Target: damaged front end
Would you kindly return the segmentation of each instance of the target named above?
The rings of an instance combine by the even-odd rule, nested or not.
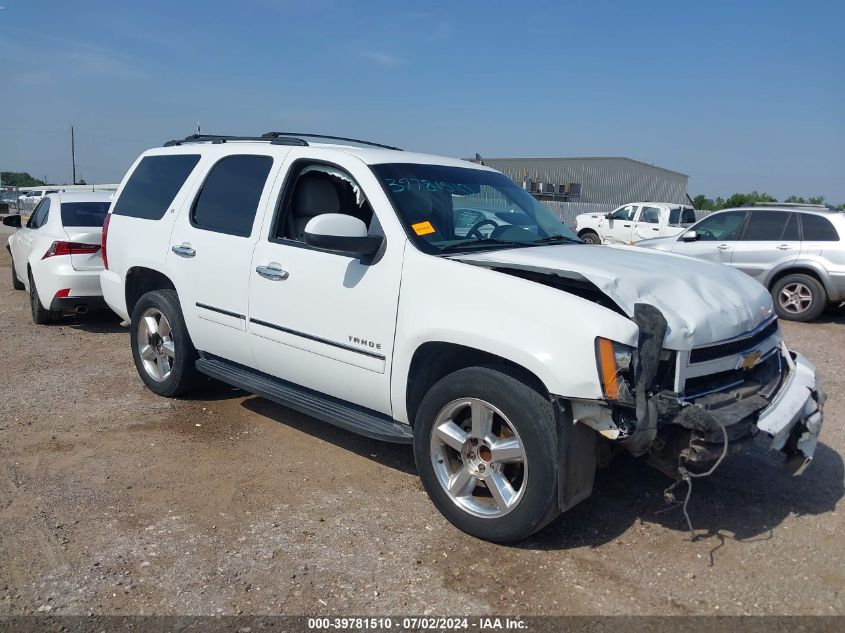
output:
[[[586,424],[635,455],[647,455],[650,463],[668,475],[679,479],[684,473],[701,472],[711,467],[728,453],[738,451],[761,431],[770,436],[772,449],[784,451],[794,474],[800,474],[811,461],[821,427],[824,396],[813,365],[808,359],[787,349],[782,341],[777,319],[769,319],[753,331],[742,336],[686,351],[673,351],[661,349],[668,323],[658,308],[647,304],[635,304],[633,319],[640,329],[637,347],[631,350],[631,363],[619,366],[617,349],[612,359],[602,338],[597,343],[597,360],[603,388],[609,406],[587,403],[573,404],[573,414],[576,421]]]

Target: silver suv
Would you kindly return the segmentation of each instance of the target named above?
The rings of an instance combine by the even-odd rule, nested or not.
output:
[[[723,210],[709,215],[680,235],[641,241],[638,246],[657,249],[727,264],[753,276],[771,292],[777,313],[781,318],[798,321],[809,321],[819,317],[827,304],[845,301],[845,232],[845,213],[822,206],[771,205]]]

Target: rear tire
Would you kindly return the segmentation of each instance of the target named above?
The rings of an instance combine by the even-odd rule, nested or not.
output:
[[[788,275],[778,280],[771,289],[772,296],[776,312],[781,319],[802,322],[813,321],[821,315],[827,304],[827,296],[824,287],[818,280],[811,276],[799,273]]]
[[[579,236],[582,241],[587,244],[599,245],[602,243],[600,238],[598,234],[593,231],[585,231]]]
[[[12,258],[11,267],[11,271],[12,285],[13,289],[18,290],[25,290],[25,285],[19,280],[13,259]]]
[[[29,295],[32,318],[34,323],[40,325],[48,325],[54,323],[58,318],[61,313],[45,308],[40,299],[31,270],[29,273]]]
[[[139,299],[132,312],[130,327],[130,339],[133,358],[140,377],[147,387],[158,395],[166,397],[181,396],[197,386],[201,376],[195,366],[198,355],[193,345],[185,323],[176,291],[171,289],[149,291]]]
[[[434,505],[457,528],[477,538],[497,542],[508,542],[525,538],[545,526],[559,514],[558,493],[559,456],[556,418],[549,399],[502,368],[471,367],[449,374],[436,383],[422,399],[414,426],[414,450],[417,467],[422,483]]]

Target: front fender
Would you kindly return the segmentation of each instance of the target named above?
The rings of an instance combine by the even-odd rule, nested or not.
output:
[[[445,342],[480,350],[498,356],[526,369],[539,378],[549,393],[566,398],[597,399],[602,397],[595,356],[595,338],[601,335],[632,346],[637,344],[638,327],[625,316],[567,292],[500,272],[450,259],[426,255],[410,247],[406,252],[400,297],[391,383],[392,409],[397,420],[407,422],[406,391],[408,376],[415,351],[427,342]]]

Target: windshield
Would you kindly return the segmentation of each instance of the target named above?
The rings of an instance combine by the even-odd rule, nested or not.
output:
[[[62,224],[66,227],[102,227],[110,203],[106,201],[92,201],[88,202],[62,203],[61,210]]]
[[[555,217],[553,213],[507,177],[497,172],[478,169],[424,164],[382,164],[371,166],[391,200],[410,238],[422,251],[433,254],[476,251],[480,249],[509,248],[555,243],[580,242],[577,236]]]

